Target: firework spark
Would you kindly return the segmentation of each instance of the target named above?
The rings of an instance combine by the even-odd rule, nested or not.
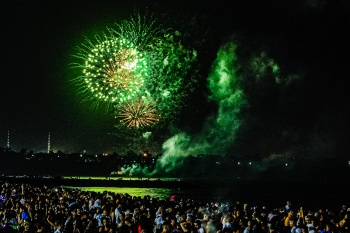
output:
[[[92,43],[89,39],[87,43],[78,48],[79,53],[75,57],[86,60],[83,64],[74,63],[75,67],[82,69],[83,74],[76,79],[80,82],[83,80],[81,86],[81,91],[89,96],[93,96],[96,101],[104,101],[110,104],[116,102],[121,102],[134,98],[140,90],[144,83],[144,80],[147,76],[147,63],[145,57],[136,49],[132,43],[124,39],[120,39],[115,37],[108,37],[106,36],[102,38],[96,36],[96,43]]]
[[[192,65],[196,62],[197,55],[195,50],[185,47],[181,42],[181,33],[172,29],[163,26],[152,15],[143,17],[139,13],[129,19],[121,21],[113,28],[107,28],[107,32],[97,35],[92,39],[85,39],[84,43],[77,47],[77,53],[73,55],[79,62],[71,63],[72,68],[77,68],[83,72],[72,80],[77,87],[77,93],[97,107],[101,103],[107,103],[107,111],[118,109],[117,114],[123,115],[122,122],[131,126],[141,127],[146,123],[150,125],[158,122],[159,115],[162,115],[162,122],[171,122],[179,113],[196,81]],[[136,109],[148,107],[149,116],[137,113]],[[142,99],[151,99],[157,104],[155,113],[151,107],[155,108],[154,104],[144,103]],[[133,119],[132,116],[136,116],[134,120],[130,122],[125,119]],[[128,111],[133,114],[127,116]]]
[[[119,110],[121,113],[116,116],[116,117],[120,118],[123,123],[127,125],[127,127],[143,128],[143,127],[155,124],[160,119],[160,115],[157,112],[156,106],[154,102],[148,101],[142,100],[144,99],[140,99],[132,102],[128,102],[122,105],[121,105]]]
[[[117,52],[117,56],[116,56],[113,61],[112,57],[103,67],[106,79],[106,83],[111,84],[116,88],[126,90],[132,85],[135,78],[134,73],[137,63],[137,54],[136,50],[132,49],[123,49]]]

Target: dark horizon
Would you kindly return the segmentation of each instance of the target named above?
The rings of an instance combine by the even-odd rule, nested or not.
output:
[[[229,156],[205,155],[190,155],[177,162],[182,166],[177,166],[170,170],[162,166],[162,155],[140,154],[136,152],[130,151],[126,154],[100,154],[74,153],[66,154],[60,151],[56,153],[52,152],[48,153],[35,153],[23,150],[19,152],[4,150],[0,147],[0,155],[3,162],[0,168],[0,177],[7,178],[19,178],[38,179],[48,176],[45,178],[82,177],[108,177],[113,176],[122,177],[126,177],[130,175],[134,177],[153,178],[157,177],[170,178],[193,179],[214,179],[225,176],[230,180],[238,182],[250,181],[279,182],[283,181],[290,182],[313,183],[311,184],[324,183],[333,184],[348,183],[350,174],[350,157],[346,158],[332,157],[334,158],[322,158],[288,157],[272,158],[266,159]]]

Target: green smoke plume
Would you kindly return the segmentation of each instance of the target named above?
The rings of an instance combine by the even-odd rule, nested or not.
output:
[[[208,85],[210,92],[209,101],[214,101],[217,105],[217,113],[208,118],[201,133],[196,135],[188,135],[184,133],[177,134],[166,141],[163,145],[163,154],[159,160],[157,165],[157,169],[167,172],[172,170],[182,165],[182,159],[189,155],[208,154],[224,154],[229,146],[234,142],[237,132],[243,121],[241,114],[241,110],[247,103],[245,96],[240,86],[239,80],[236,74],[237,65],[236,46],[234,43],[227,43],[220,48],[213,63],[211,72],[208,78]]]
[[[236,147],[233,153],[232,150],[233,146],[237,146],[237,137],[240,132],[240,137],[248,130],[252,130],[251,126],[262,125],[255,121],[255,116],[251,114],[258,107],[263,107],[264,104],[275,104],[253,100],[258,99],[266,100],[266,95],[273,90],[276,95],[283,92],[292,83],[299,79],[295,76],[282,76],[278,65],[264,52],[256,52],[252,53],[247,57],[242,57],[238,55],[238,47],[236,43],[230,42],[221,46],[213,63],[211,71],[207,79],[207,85],[210,92],[207,100],[216,105],[216,111],[207,118],[200,133],[191,135],[183,132],[176,134],[164,142],[162,146],[163,154],[158,159],[156,167],[151,175],[179,175],[178,171],[182,169],[187,170],[189,165],[192,169],[188,171],[194,174],[203,174],[203,169],[208,170],[223,169],[223,166],[213,166],[214,161],[212,157],[223,156],[227,158],[234,156],[240,157],[239,151]],[[283,163],[284,159],[290,157],[292,153],[288,151],[271,151],[268,155],[266,160],[261,162],[260,165],[253,165],[256,172],[266,170],[270,164]],[[192,157],[198,156],[206,156],[209,160],[202,160],[210,163],[206,164],[197,164],[195,172],[193,168],[189,163]],[[143,169],[137,167],[127,168],[136,174],[145,174]],[[255,131],[254,134],[260,134]]]

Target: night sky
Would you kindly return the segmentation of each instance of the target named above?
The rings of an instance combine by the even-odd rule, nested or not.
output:
[[[234,139],[226,142],[225,151],[206,149],[210,152],[236,155],[265,157],[275,154],[288,154],[293,153],[297,156],[348,156],[349,122],[349,54],[350,4],[346,1],[329,0],[267,1],[251,0],[233,1],[225,0],[184,3],[190,1],[125,1],[43,1],[5,0],[1,5],[2,54],[1,77],[0,147],[6,147],[7,134],[10,130],[10,147],[17,152],[22,148],[37,151],[47,151],[47,136],[51,133],[51,147],[52,151],[100,153],[117,151],[114,134],[118,134],[109,115],[102,110],[92,110],[88,104],[82,104],[69,80],[74,77],[74,72],[68,67],[75,47],[81,44],[85,38],[99,33],[119,20],[128,18],[135,10],[148,8],[181,24],[193,40],[202,41],[199,51],[200,68],[198,88],[178,118],[174,132],[184,132],[189,135],[196,135],[193,140],[198,147],[204,141],[210,144],[210,138],[202,139],[201,134],[208,133],[206,120],[216,118],[218,105],[210,101],[207,78],[221,46],[232,40],[237,46],[237,72],[241,89],[245,95],[246,105],[240,109],[239,117],[242,122],[235,132]],[[261,77],[250,73],[248,63],[252,65],[252,57],[271,59],[279,66],[281,83],[268,75]],[[198,15],[201,20],[197,29],[188,29],[185,24]],[[203,153],[188,146],[190,153]],[[215,138],[211,146],[217,147]]]

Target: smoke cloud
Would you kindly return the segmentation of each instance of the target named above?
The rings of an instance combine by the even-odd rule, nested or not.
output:
[[[243,92],[239,84],[236,74],[236,62],[237,58],[235,53],[236,45],[232,43],[227,43],[221,47],[217,54],[217,57],[212,66],[212,71],[208,78],[208,84],[211,94],[208,99],[217,103],[217,114],[209,117],[206,122],[201,133],[197,135],[187,135],[183,133],[177,134],[166,141],[163,145],[163,154],[159,161],[159,165],[158,169],[164,169],[167,171],[176,167],[181,159],[189,155],[208,154],[224,154],[229,146],[235,140],[237,131],[243,122],[241,115],[241,110],[247,103]]]
[[[212,66],[212,70],[208,78],[208,85],[211,94],[208,98],[209,101],[214,101],[217,105],[217,113],[208,117],[201,133],[194,135],[189,135],[185,133],[179,133],[173,136],[163,143],[163,154],[158,160],[154,173],[167,173],[183,165],[183,160],[190,155],[195,156],[201,154],[225,154],[228,148],[235,140],[237,131],[243,123],[243,119],[241,115],[241,109],[248,104],[246,99],[236,74],[236,68],[237,58],[235,52],[237,46],[233,43],[227,43],[220,48],[217,54],[217,57]],[[139,168],[133,167],[125,170],[125,172],[142,172]]]

